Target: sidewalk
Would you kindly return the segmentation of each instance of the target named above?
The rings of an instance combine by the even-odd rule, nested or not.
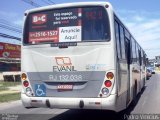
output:
[[[4,113],[2,112],[1,111],[5,110],[3,109],[8,109],[14,106],[17,106],[22,104],[21,100],[17,100],[13,101],[3,102],[1,103],[0,101],[0,107],[1,105],[0,109],[0,114]]]
[[[8,90],[2,91],[1,90],[0,95],[5,94],[17,93],[21,93],[20,92],[22,88],[22,86],[21,85],[17,85],[17,86],[8,87]]]

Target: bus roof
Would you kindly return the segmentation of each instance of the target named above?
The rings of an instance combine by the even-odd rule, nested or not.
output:
[[[43,10],[49,10],[53,8],[55,9],[58,8],[70,7],[81,6],[87,6],[92,5],[90,6],[95,5],[101,5],[102,6],[109,5],[110,8],[112,8],[112,5],[108,2],[102,2],[98,1],[100,2],[76,2],[70,3],[56,4],[51,5],[37,8],[32,9],[24,11],[26,12],[24,13],[28,13],[26,14],[33,12],[35,12]]]

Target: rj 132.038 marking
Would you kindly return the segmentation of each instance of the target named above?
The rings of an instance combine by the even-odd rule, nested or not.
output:
[[[49,80],[56,81],[82,81],[83,80],[82,75],[49,75]]]

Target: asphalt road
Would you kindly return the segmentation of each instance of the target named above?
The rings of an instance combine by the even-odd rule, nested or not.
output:
[[[17,101],[6,103],[0,104],[0,115],[1,113],[0,119],[5,120],[6,117],[14,118],[20,120],[67,120],[92,120],[90,119],[98,120],[102,119],[111,120],[130,119],[129,117],[131,117],[133,115],[154,114],[159,114],[159,116],[153,116],[157,119],[160,119],[160,74],[155,74],[150,78],[151,79],[146,81],[146,84],[144,88],[141,93],[137,96],[137,100],[135,104],[136,105],[131,105],[125,110],[119,113],[115,113],[110,111],[90,110],[78,110],[58,109],[50,109],[42,108],[26,109],[22,106],[21,101]],[[142,118],[145,119],[147,118]]]

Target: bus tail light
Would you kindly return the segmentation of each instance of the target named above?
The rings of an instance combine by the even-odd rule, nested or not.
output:
[[[112,82],[108,80],[105,81],[105,86],[107,87],[111,87],[112,86]]]
[[[106,97],[111,91],[113,87],[114,81],[114,76],[113,72],[109,71],[107,72],[106,72],[103,85],[101,89],[101,93],[98,95],[101,97]]]
[[[108,72],[106,75],[106,76],[109,80],[113,79],[114,75],[112,72]]]
[[[31,92],[32,91],[30,87],[27,87],[26,90],[26,92]]]
[[[24,87],[28,87],[29,86],[29,82],[28,81],[24,81],[23,84]]]
[[[33,95],[32,91],[30,87],[27,87],[26,90],[26,94],[29,96],[33,96]]]
[[[27,79],[27,75],[24,73],[23,72],[21,76],[22,80],[26,80]]]
[[[104,87],[102,90],[102,92],[105,96],[106,95],[110,92],[109,91],[108,89]]]

